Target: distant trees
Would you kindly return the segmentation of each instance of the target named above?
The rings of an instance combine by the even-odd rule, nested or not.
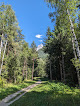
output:
[[[38,65],[35,70],[37,74],[37,76],[41,77],[45,77],[46,76],[45,67],[45,62],[46,64],[45,59],[44,61],[41,57],[39,60],[38,58]]]

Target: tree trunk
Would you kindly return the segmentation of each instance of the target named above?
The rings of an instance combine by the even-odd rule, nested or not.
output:
[[[62,75],[62,63],[60,57],[59,58],[60,70],[61,78],[61,82],[63,80]]]
[[[70,24],[71,22],[71,27],[73,35],[73,37],[76,49],[77,55],[77,56],[80,62],[80,52],[78,42],[74,31],[74,27],[72,21],[70,17],[69,11],[67,10],[69,16]]]
[[[80,63],[80,52],[78,43],[74,29],[74,26],[72,22],[70,14],[68,9],[67,8],[68,17],[69,15],[69,20],[71,25],[71,29],[73,36],[72,40],[73,46],[73,52],[75,52],[74,45],[75,44],[76,49],[76,53],[74,53],[74,55],[76,60],[78,56],[79,61]],[[76,67],[78,80],[79,86],[80,89],[80,73],[78,69]],[[76,55],[77,53],[77,57]],[[64,1],[65,3],[65,0]]]
[[[51,64],[51,58],[50,60],[50,79],[52,82],[52,75]]]
[[[23,70],[23,81],[24,79],[24,68]]]
[[[9,54],[9,45],[6,47],[8,48],[7,51],[7,57]]]
[[[79,89],[80,87],[80,72],[78,68],[76,68],[78,81]],[[76,60],[77,60],[76,51],[75,53],[74,41],[72,37],[72,42],[73,46],[72,44],[73,48],[73,52]]]
[[[33,81],[33,77],[34,69],[34,60],[33,58],[33,63],[32,74],[32,79]]]
[[[1,54],[3,43],[2,44],[3,33],[2,34],[0,46],[0,61],[1,59]]]
[[[79,88],[80,90],[80,71],[77,69],[76,68],[77,72],[78,82]]]
[[[26,81],[27,79],[27,63],[26,65]]]
[[[25,65],[26,61],[24,60],[23,72],[23,81],[24,79],[24,75]]]
[[[2,61],[0,69],[0,76],[1,74],[3,63],[5,52],[6,52],[7,40],[6,41],[5,46],[3,54]]]
[[[16,76],[15,78],[15,84],[16,82]]]
[[[67,13],[69,17],[69,20],[71,25],[71,29],[73,36],[74,41],[76,49],[76,53],[80,63],[80,52],[78,43],[74,29],[74,26],[72,22],[70,14],[68,9],[67,8]],[[65,0],[64,1],[65,3]]]
[[[63,74],[63,80],[65,83],[65,73],[64,62],[64,57],[62,53],[62,62]]]

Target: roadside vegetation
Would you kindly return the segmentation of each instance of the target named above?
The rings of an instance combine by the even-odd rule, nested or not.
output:
[[[75,88],[73,87],[69,87],[69,86],[64,84],[60,82],[52,81],[53,82],[47,81],[42,81],[42,84],[39,85],[34,88],[28,92],[18,100],[9,106],[79,106],[80,104],[80,89]]]
[[[26,82],[26,80],[21,83],[17,84],[11,83],[7,83],[3,85],[5,86],[1,87],[0,88],[0,100],[1,100],[9,95],[18,91],[22,89],[23,88],[25,88],[32,84],[34,84],[36,81],[27,80]]]

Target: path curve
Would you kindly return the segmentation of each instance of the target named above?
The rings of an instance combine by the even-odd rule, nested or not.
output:
[[[2,100],[2,101],[0,102],[0,106],[8,106],[20,98],[22,96],[29,91],[34,87],[38,85],[41,84],[41,81],[37,81],[35,84],[33,84],[27,87],[27,88],[23,88],[23,89],[17,92],[8,96]],[[13,98],[16,97],[14,100],[11,101],[10,100]],[[24,91],[24,93],[21,94],[20,93]],[[19,96],[16,95],[20,94]],[[9,103],[6,102],[10,101]],[[17,97],[16,96],[17,96]]]

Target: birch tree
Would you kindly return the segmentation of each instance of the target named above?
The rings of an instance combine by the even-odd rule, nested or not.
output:
[[[17,20],[15,14],[10,5],[6,5],[2,4],[0,7],[0,15],[1,13],[0,17],[0,21],[1,25],[0,26],[0,30],[1,36],[0,37],[1,41],[0,50],[0,58],[1,62],[0,67],[0,76],[1,74],[3,63],[4,58],[6,51],[7,43],[9,45],[10,42],[11,44],[14,40],[14,36],[16,39],[16,35],[18,35],[18,32],[17,32],[19,28],[18,25]],[[1,58],[1,52],[3,54]],[[3,52],[2,50],[3,47]],[[3,44],[4,42],[4,46]]]
[[[54,6],[56,11],[56,16],[59,16],[60,14],[64,15],[66,13],[67,20],[69,20],[70,25],[70,29],[72,33],[72,38],[74,42],[71,43],[74,45],[75,49],[75,54],[77,57],[77,58],[79,61],[80,63],[80,53],[79,46],[76,34],[75,33],[75,27],[74,27],[76,22],[77,14],[75,13],[78,13],[78,9],[77,6],[79,5],[80,1],[76,0],[70,0],[72,1],[66,0],[44,0],[50,3],[53,9]],[[80,77],[79,70],[78,71],[77,75],[78,74],[77,76]],[[80,83],[80,82],[78,79],[79,83]],[[79,85],[80,87],[80,84]]]

